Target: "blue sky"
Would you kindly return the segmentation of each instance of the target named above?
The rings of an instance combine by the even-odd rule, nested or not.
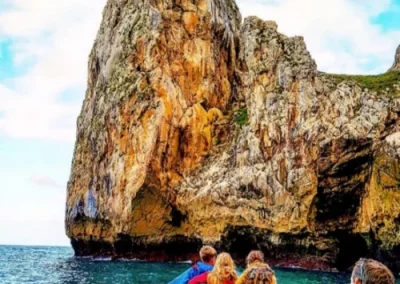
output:
[[[69,175],[75,136],[75,122],[80,110],[86,87],[87,58],[99,25],[105,0],[5,0],[0,2],[0,218],[0,244],[68,245],[69,241],[65,236],[63,220],[65,207],[66,185]],[[301,35],[305,38],[308,48],[322,71],[341,73],[356,73],[365,74],[385,72],[392,64],[395,50],[400,41],[400,0],[238,0],[243,16],[254,15],[277,22],[281,32],[290,36]]]

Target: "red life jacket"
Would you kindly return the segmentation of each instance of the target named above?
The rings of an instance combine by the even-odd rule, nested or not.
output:
[[[209,272],[206,272],[192,279],[188,284],[207,284],[207,280]],[[236,282],[233,280],[226,280],[221,284],[233,284]]]
[[[191,280],[190,280],[188,284],[207,284],[207,282],[208,272],[202,274],[198,276],[197,276]]]

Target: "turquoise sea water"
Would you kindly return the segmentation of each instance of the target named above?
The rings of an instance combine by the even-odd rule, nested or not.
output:
[[[105,259],[101,260],[79,259],[74,259],[72,249],[67,247],[34,247],[12,246],[0,246],[0,284],[7,284],[33,283],[44,284],[117,284],[140,283],[150,283],[165,284],[183,271],[188,268],[189,264],[160,264],[126,261],[122,261],[112,262]],[[335,274],[303,271],[299,270],[286,270],[276,269],[279,284],[285,284],[294,283],[298,284],[335,283],[349,283],[349,275],[345,274]]]

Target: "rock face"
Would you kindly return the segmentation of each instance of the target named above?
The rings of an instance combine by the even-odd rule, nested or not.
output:
[[[396,51],[395,57],[395,61],[393,65],[389,70],[389,72],[391,71],[400,72],[400,45],[399,45]]]
[[[397,46],[396,54],[394,58],[394,62],[392,67],[389,70],[389,72],[400,72],[400,44],[398,48]]]
[[[251,17],[242,21],[234,0],[109,0],[104,11],[103,22],[89,60],[88,90],[78,122],[77,140],[68,190],[66,214],[66,229],[77,256],[102,255],[153,260],[185,260],[194,256],[202,243],[212,243],[222,250],[228,250],[239,259],[256,247],[262,249],[273,264],[325,269],[335,268],[346,269],[361,256],[371,256],[380,259],[395,269],[400,267],[400,92],[398,85],[383,92],[365,88],[355,80],[340,80],[336,77],[319,72],[301,37],[290,38],[278,33],[276,24]]]

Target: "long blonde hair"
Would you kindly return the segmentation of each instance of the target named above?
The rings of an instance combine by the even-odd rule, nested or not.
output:
[[[236,271],[234,262],[230,254],[226,253],[222,253],[218,255],[215,263],[214,268],[209,274],[207,279],[207,283],[210,284],[221,284],[226,280],[231,280],[236,281],[238,277]]]

